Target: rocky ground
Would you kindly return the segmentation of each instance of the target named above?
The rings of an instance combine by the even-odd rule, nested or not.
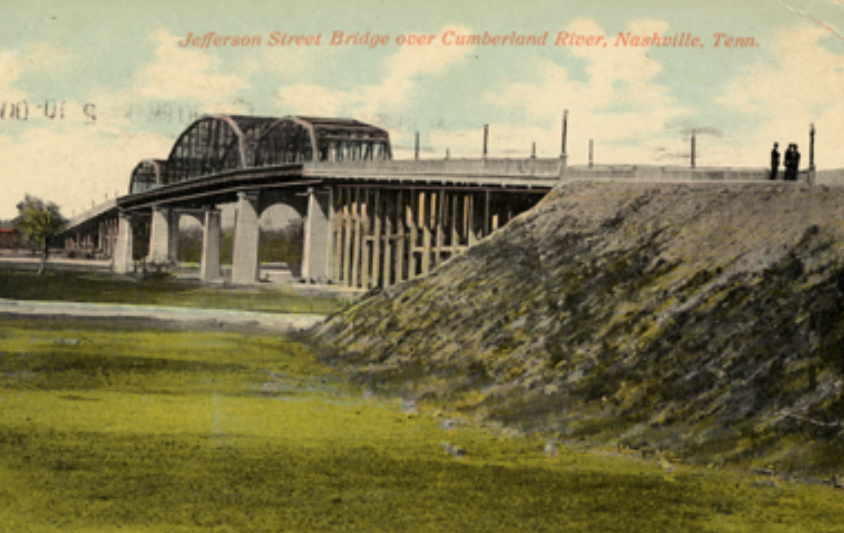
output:
[[[844,260],[844,190],[794,184],[640,183],[579,182],[562,185],[536,207],[464,254],[449,260],[430,275],[377,294],[327,321],[312,332],[333,362],[372,386],[451,408],[466,416],[566,437],[615,443],[625,447],[666,449],[685,460],[709,463],[734,462],[809,475],[827,475],[841,470],[844,360]]]

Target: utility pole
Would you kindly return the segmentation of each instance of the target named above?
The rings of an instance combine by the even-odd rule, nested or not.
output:
[[[810,172],[815,170],[814,148],[815,146],[815,128],[814,123],[810,123],[810,141],[809,164],[809,168]]]
[[[416,131],[415,134],[415,160],[419,161],[420,143],[420,135],[418,131]]]
[[[696,165],[696,130],[692,128],[691,133],[691,168],[695,169]]]
[[[589,168],[592,168],[594,163],[593,156],[593,141],[591,138],[589,141]]]
[[[488,154],[488,137],[489,125],[485,123],[484,128],[483,153],[483,158],[486,159]]]
[[[565,158],[567,155],[566,147],[567,141],[567,120],[568,110],[566,109],[563,114],[562,123],[562,130],[561,153],[561,158]]]

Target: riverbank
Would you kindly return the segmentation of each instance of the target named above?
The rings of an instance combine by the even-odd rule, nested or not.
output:
[[[228,286],[221,284],[204,284],[192,279],[182,279],[172,275],[118,276],[108,272],[86,269],[79,266],[69,270],[51,268],[39,276],[33,268],[14,268],[0,261],[0,298],[8,300],[79,303],[97,303],[246,311],[276,313],[298,313],[318,315],[328,315],[348,306],[360,293],[339,287],[302,285],[262,284],[251,286]]]
[[[803,184],[737,183],[637,183],[615,182],[562,184],[533,209],[424,277],[374,295],[327,320],[313,331],[314,344],[325,348],[325,358],[353,379],[436,406],[441,405],[487,423],[631,450],[663,450],[687,462],[738,467],[827,480],[844,474],[844,402],[841,365],[844,342],[844,211],[844,190]]]
[[[444,419],[408,401],[399,402],[347,383],[335,371],[316,362],[311,352],[283,335],[216,331],[164,330],[157,327],[123,327],[66,320],[49,323],[9,318],[0,322],[0,522],[9,533],[103,533],[123,528],[138,532],[273,531],[447,532],[543,531],[652,533],[682,531],[833,531],[844,519],[839,493],[827,487],[780,483],[715,468],[705,469],[618,457],[605,453],[585,453],[562,444],[550,449],[544,440],[481,428],[460,419]]]

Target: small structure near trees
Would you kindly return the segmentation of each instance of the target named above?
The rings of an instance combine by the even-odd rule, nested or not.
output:
[[[19,247],[20,243],[19,235],[17,229],[9,222],[4,222],[0,221],[0,249],[16,249]]]
[[[43,250],[42,262],[38,271],[39,275],[43,273],[49,256],[49,241],[65,228],[68,221],[60,212],[58,205],[53,202],[47,202],[37,197],[26,195],[24,200],[17,204],[18,216],[15,220],[14,224],[24,241]]]

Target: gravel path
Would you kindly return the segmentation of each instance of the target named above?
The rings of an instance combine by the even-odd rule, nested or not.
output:
[[[0,299],[0,317],[7,315],[45,317],[74,317],[107,319],[111,318],[122,319],[149,319],[212,327],[216,325],[258,327],[268,328],[279,331],[294,331],[311,327],[325,319],[322,315],[269,313],[229,310],[185,308],[154,306],[86,303],[64,302],[27,301]]]

